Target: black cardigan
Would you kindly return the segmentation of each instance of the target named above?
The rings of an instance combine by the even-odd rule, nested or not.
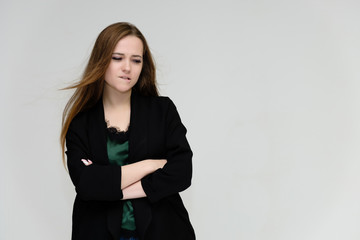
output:
[[[167,97],[144,97],[132,92],[131,103],[131,112],[129,144],[129,162],[131,163],[147,159],[167,159],[167,164],[161,169],[143,178],[141,182],[147,197],[132,200],[137,230],[141,240],[191,240],[196,238],[186,210],[178,193],[189,187],[191,183],[192,171],[192,152],[186,138],[186,129],[183,125],[173,102]],[[122,213],[121,171],[121,167],[109,164],[106,145],[106,126],[102,101],[101,99],[94,107],[77,115],[71,123],[66,136],[67,158],[67,163],[71,179],[75,187],[77,194],[74,205],[72,235],[72,240],[107,239],[119,239]],[[92,160],[94,164],[86,166],[81,162],[82,158]]]

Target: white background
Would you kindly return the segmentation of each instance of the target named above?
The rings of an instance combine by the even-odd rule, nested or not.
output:
[[[0,4],[0,100],[1,106],[0,143],[0,240],[31,239],[71,239],[71,213],[75,190],[62,164],[59,140],[62,110],[72,91],[59,91],[80,78],[97,35],[104,28],[113,22],[126,21],[134,23],[146,36],[157,63],[161,94],[173,99],[188,130],[188,138],[194,152],[194,174],[192,187],[182,194],[196,232],[198,239],[285,239],[298,240],[321,239],[360,239],[360,93],[360,2],[356,0],[276,0],[230,1],[108,1],[2,0]]]

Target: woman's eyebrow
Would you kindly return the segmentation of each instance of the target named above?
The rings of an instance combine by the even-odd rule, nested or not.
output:
[[[122,55],[122,56],[126,54],[116,52],[112,53],[115,55]],[[142,58],[142,56],[140,55],[132,55],[132,57],[137,57]]]

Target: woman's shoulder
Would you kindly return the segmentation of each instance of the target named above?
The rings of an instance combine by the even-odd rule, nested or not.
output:
[[[161,106],[165,107],[169,105],[169,103],[172,103],[172,100],[167,96],[147,96],[136,94],[134,94],[134,98],[136,102],[140,102],[144,104],[150,104],[150,106]]]
[[[146,112],[152,116],[160,117],[165,117],[172,113],[177,111],[175,106],[172,100],[167,96],[139,96],[134,103],[134,110],[135,108],[138,113],[138,111],[142,111]]]
[[[154,96],[156,97],[152,97],[154,102],[160,104],[170,104],[168,103],[172,102],[170,98],[171,97],[165,96]]]
[[[101,109],[102,105],[99,105],[103,102],[102,101],[98,101],[97,103],[90,107],[81,111],[75,115],[71,122],[72,125],[83,125],[88,121],[89,117],[94,117],[94,115],[96,115],[100,112],[101,114]]]
[[[154,107],[164,109],[162,110],[168,111],[169,109],[176,108],[175,104],[174,103],[170,97],[166,96],[152,96],[154,97],[150,97],[149,100],[150,104]]]

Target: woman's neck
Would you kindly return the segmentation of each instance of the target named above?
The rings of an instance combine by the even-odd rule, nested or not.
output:
[[[126,106],[130,106],[131,98],[131,91],[130,91],[123,93],[120,92],[116,90],[109,86],[105,83],[103,94],[103,102],[104,108],[111,109],[116,109],[126,107]]]
[[[116,127],[121,130],[126,131],[130,125],[131,105],[130,107],[131,101],[131,91],[126,92],[122,93],[114,89],[109,86],[105,85],[103,95],[104,116],[109,126]]]

